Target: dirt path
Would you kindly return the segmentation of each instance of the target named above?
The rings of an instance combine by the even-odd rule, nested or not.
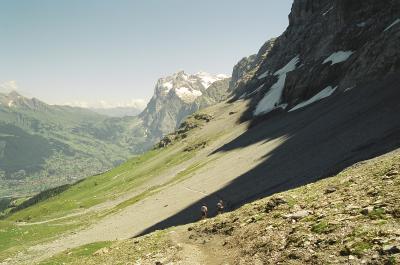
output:
[[[183,237],[181,233],[177,233],[176,231],[172,231],[169,235],[170,239],[171,239],[172,243],[179,247],[180,250],[179,255],[179,260],[178,264],[189,264],[198,265],[205,264],[206,258],[205,258],[208,254],[204,252],[201,248],[197,246],[192,244],[188,244],[187,240]]]
[[[180,250],[178,253],[178,260],[179,260],[176,264],[188,265],[186,264],[195,265],[201,265],[205,264],[218,265],[226,265],[231,264],[231,258],[230,251],[223,247],[223,240],[215,236],[206,240],[202,238],[197,240],[188,238],[187,228],[185,227],[169,232],[169,237],[174,245],[176,245]]]

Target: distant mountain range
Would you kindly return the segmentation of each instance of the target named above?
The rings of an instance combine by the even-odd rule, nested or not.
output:
[[[211,75],[203,72],[193,75],[189,75],[182,71],[168,77],[162,78],[157,82],[154,95],[144,111],[139,115],[138,108],[122,107],[103,109],[93,109],[65,106],[49,105],[35,98],[27,98],[14,91],[0,94],[0,197],[11,195],[15,196],[28,194],[63,184],[73,182],[79,179],[105,171],[121,163],[130,157],[148,150],[164,135],[175,130],[186,116],[198,110],[227,98],[229,78],[223,75]]]
[[[110,118],[87,109],[73,107],[49,105],[35,98],[29,99],[15,92],[0,95],[0,180],[0,196],[12,193],[28,193],[69,182],[104,171],[123,162],[128,158],[147,149],[150,145],[146,144],[145,130],[140,126],[141,122],[136,117],[116,118]]]

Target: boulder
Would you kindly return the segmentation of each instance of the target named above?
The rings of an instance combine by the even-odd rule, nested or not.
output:
[[[302,210],[291,214],[283,215],[283,217],[289,219],[296,220],[296,221],[304,218],[310,215],[313,212],[306,210]]]

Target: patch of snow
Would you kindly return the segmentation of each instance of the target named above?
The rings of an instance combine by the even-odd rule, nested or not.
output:
[[[259,87],[249,94],[246,96],[251,96],[260,91],[264,86],[264,84],[263,84],[260,86]]]
[[[264,78],[268,76],[269,74],[270,76],[270,72],[268,69],[267,71],[257,77],[259,80]]]
[[[247,95],[247,92],[245,92],[239,97],[239,101],[240,100],[244,99]]]
[[[164,91],[169,92],[173,87],[173,82],[171,81],[166,82],[162,83],[162,84],[161,86],[167,90]]]
[[[299,56],[296,56],[286,65],[282,68],[274,73],[274,75],[286,75],[287,73],[292,71],[296,69],[296,66],[299,62]]]
[[[334,93],[337,88],[338,87],[333,88],[330,86],[329,86],[324,89],[311,98],[297,105],[288,111],[290,112],[303,108],[315,102],[325,98],[328,97]]]
[[[264,86],[264,84],[263,84],[256,89],[250,93],[244,92],[246,93],[244,93],[239,97],[239,101],[241,99],[247,98],[245,97],[249,97],[260,91]]]
[[[322,16],[326,16],[329,12],[333,10],[334,7],[333,6],[329,8],[326,12],[322,13]]]
[[[360,22],[362,23],[358,23],[357,26],[358,27],[360,27],[361,28],[366,26],[366,22]]]
[[[296,66],[299,62],[299,56],[295,56],[289,63],[279,70],[274,73],[274,75],[278,76],[278,81],[274,84],[263,98],[258,104],[253,114],[256,115],[265,114],[277,108],[281,100],[282,95],[285,84],[287,73],[288,73],[296,69]]]
[[[347,92],[353,89],[355,86],[353,86],[348,88],[347,88],[343,91],[346,92]]]
[[[210,87],[214,82],[222,80],[228,78],[228,76],[223,74],[215,75],[203,72],[200,72],[194,75],[201,79],[201,81],[200,81],[204,88],[206,89]]]
[[[339,51],[332,54],[326,59],[324,60],[323,64],[330,62],[331,62],[331,65],[337,64],[345,61],[355,52],[351,51]]]
[[[184,87],[180,87],[176,89],[175,90],[176,95],[184,101],[187,102],[191,103],[192,102],[198,97],[202,95],[202,92],[198,90],[191,89],[191,88]]]
[[[14,106],[15,105],[13,100],[10,100],[8,103],[8,107],[10,107],[10,108]]]
[[[223,79],[229,78],[230,76],[223,74],[218,74],[217,77],[218,78],[222,80]]]
[[[400,18],[397,19],[390,25],[386,28],[385,28],[384,32],[388,31],[390,29],[399,23],[400,23]]]
[[[286,103],[285,103],[278,105],[277,108],[280,108],[284,110],[288,107],[288,104]]]

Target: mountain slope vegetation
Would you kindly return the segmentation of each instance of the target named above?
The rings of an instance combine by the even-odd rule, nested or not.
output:
[[[148,264],[173,262],[180,264],[265,264],[344,263],[397,264],[399,248],[399,193],[400,103],[399,27],[392,23],[400,16],[399,1],[313,0],[294,0],[289,27],[280,37],[266,43],[257,55],[246,59],[237,66],[229,90],[233,97],[204,109],[180,123],[175,117],[207,93],[198,80],[182,72],[158,82],[155,95],[142,116],[145,125],[158,139],[167,131],[180,126],[178,130],[164,138],[157,147],[103,174],[90,177],[51,197],[18,211],[7,208],[0,223],[0,258],[5,264],[78,263],[98,264],[131,263]],[[199,219],[201,205],[208,204],[210,217],[216,214],[215,204],[221,199],[226,203],[226,209],[233,212],[191,225]],[[164,109],[163,101],[173,103]]]
[[[44,264],[136,264],[213,264],[388,264],[397,264],[400,260],[400,173],[400,154],[398,150],[381,157],[359,163],[330,178],[289,191],[273,195],[246,205],[234,211],[206,220],[180,227],[173,227],[163,231],[158,231],[145,236],[124,241],[97,243],[70,250],[41,263]]]
[[[187,124],[198,124],[187,131],[185,137],[163,148],[153,150],[104,174],[88,178],[60,194],[30,207],[6,216],[1,222],[2,228],[1,237],[5,240],[2,244],[1,257],[9,264],[35,263],[62,251],[82,245],[125,238],[198,220],[200,204],[206,202],[210,207],[210,214],[215,215],[214,203],[223,197],[230,209],[234,209],[249,201],[309,183],[331,175],[356,162],[393,150],[400,145],[389,133],[400,126],[389,113],[399,107],[394,98],[397,89],[386,89],[385,104],[376,104],[383,100],[378,97],[369,97],[369,102],[359,97],[360,90],[356,89],[344,94],[335,96],[299,112],[283,113],[254,125],[252,121],[240,123],[240,119],[247,109],[248,100],[229,103],[221,103],[203,110],[189,119]],[[337,126],[353,121],[360,111],[367,116],[356,126],[349,127]],[[361,91],[374,96],[381,87],[372,86]],[[326,132],[339,133],[340,137],[330,137]],[[324,114],[320,115],[332,102],[336,103]],[[389,111],[382,116],[376,109]],[[350,108],[344,108],[348,101],[353,103]],[[364,134],[363,138],[358,135],[361,127]],[[197,118],[199,123],[189,120]],[[18,251],[22,254],[13,257]],[[381,85],[391,87],[390,83]]]

